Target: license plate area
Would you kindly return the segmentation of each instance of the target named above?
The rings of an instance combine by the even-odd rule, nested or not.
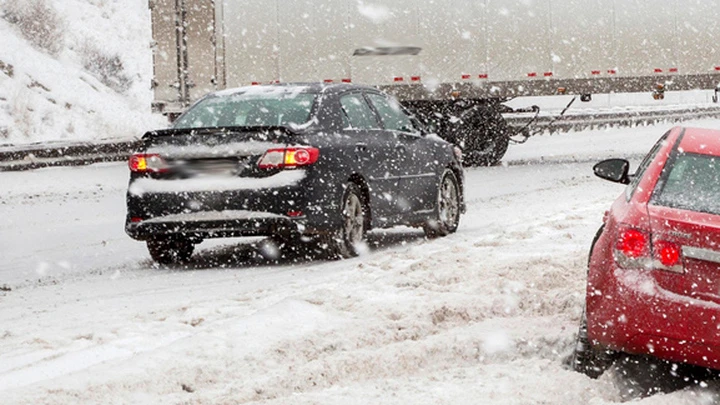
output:
[[[243,167],[246,159],[230,158],[225,158],[221,159],[198,159],[182,162],[182,170],[188,177],[211,176],[237,176]]]

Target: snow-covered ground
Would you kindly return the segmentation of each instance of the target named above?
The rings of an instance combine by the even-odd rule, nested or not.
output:
[[[150,114],[152,66],[150,15],[147,0],[46,0],[58,19],[56,24],[61,35],[57,55],[35,46],[23,35],[17,24],[12,24],[6,13],[11,4],[19,5],[20,10],[28,10],[36,0],[0,0],[0,122],[0,145],[55,141],[79,141],[99,139],[129,139],[139,136],[149,128],[164,125],[165,119]],[[91,60],[106,67],[115,55],[123,67],[115,71],[122,82],[118,88],[112,88],[102,83],[97,73],[86,68],[86,61]],[[36,21],[40,26],[48,21]]]
[[[419,231],[402,229],[371,234],[371,250],[359,258],[333,262],[272,263],[261,258],[247,241],[237,240],[202,245],[191,266],[164,268],[152,264],[143,246],[123,234],[124,203],[127,169],[122,163],[0,174],[4,191],[0,198],[0,251],[0,402],[4,404],[498,404],[615,404],[622,399],[610,373],[595,381],[568,370],[562,361],[570,352],[582,307],[587,249],[605,211],[623,188],[593,177],[590,170],[596,159],[627,156],[636,162],[669,126],[660,125],[643,128],[584,132],[533,138],[525,145],[511,147],[503,166],[467,170],[467,211],[456,234],[437,240],[425,240]],[[637,401],[643,404],[712,404],[720,401],[720,385],[713,383]],[[720,121],[704,121],[695,125],[720,128]]]

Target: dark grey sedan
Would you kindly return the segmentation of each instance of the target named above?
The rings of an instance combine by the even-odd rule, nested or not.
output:
[[[289,84],[245,87],[213,93],[200,100],[178,119],[170,129],[148,132],[143,137],[144,145],[129,161],[131,176],[127,196],[126,232],[135,239],[146,241],[151,257],[162,264],[188,261],[195,245],[208,238],[248,236],[268,236],[285,249],[294,249],[310,243],[333,257],[354,257],[370,229],[403,225],[423,228],[429,237],[444,236],[457,230],[460,214],[464,211],[461,154],[457,147],[429,133],[391,97],[373,88],[354,85]]]

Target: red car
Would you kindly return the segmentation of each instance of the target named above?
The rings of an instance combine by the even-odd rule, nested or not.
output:
[[[572,361],[574,369],[596,378],[610,365],[614,355],[620,352],[652,356],[664,360],[720,370],[720,131],[690,128],[674,128],[661,137],[642,162],[634,175],[629,175],[629,164],[627,160],[615,159],[603,161],[594,167],[595,174],[601,178],[627,185],[627,189],[605,214],[604,221],[593,242],[590,252],[585,311]]]

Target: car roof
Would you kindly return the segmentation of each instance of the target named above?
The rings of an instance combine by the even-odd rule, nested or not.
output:
[[[697,128],[685,128],[683,137],[678,147],[682,152],[709,155],[720,156],[720,130]]]
[[[270,84],[246,86],[221,90],[211,94],[218,97],[227,96],[238,93],[253,92],[270,92],[277,91],[286,92],[335,94],[353,90],[371,90],[378,91],[374,87],[362,85],[346,83],[323,83],[314,82],[310,83],[288,83]]]

